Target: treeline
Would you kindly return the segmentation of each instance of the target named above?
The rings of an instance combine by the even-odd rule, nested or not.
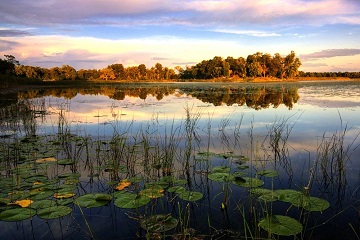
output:
[[[221,57],[217,56],[212,59],[202,61],[192,66],[186,66],[184,70],[180,65],[174,68],[164,67],[159,62],[149,68],[142,64],[135,66],[125,67],[120,63],[112,64],[102,69],[83,69],[77,70],[68,64],[61,67],[44,68],[33,66],[20,65],[20,64],[13,55],[4,55],[6,59],[0,59],[0,75],[7,76],[14,76],[26,79],[32,79],[58,81],[69,80],[73,81],[78,80],[100,80],[111,81],[118,80],[137,81],[182,80],[217,79],[260,78],[258,77],[286,79],[297,77],[339,77],[360,78],[360,72],[333,73],[299,72],[298,70],[301,65],[301,61],[296,56],[293,51],[285,57],[277,53],[273,55],[258,52],[247,57],[246,59],[242,57],[234,58],[229,56],[225,60]]]

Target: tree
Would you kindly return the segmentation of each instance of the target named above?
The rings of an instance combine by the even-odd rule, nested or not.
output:
[[[113,71],[115,75],[115,78],[119,80],[127,78],[125,76],[125,69],[123,65],[124,64],[111,64],[113,65],[108,66],[109,69],[110,67]]]
[[[247,76],[252,77],[256,77],[261,76],[262,72],[262,67],[259,60],[262,54],[258,52],[258,53],[252,55],[248,55],[246,62],[246,68]]]
[[[147,76],[147,71],[146,66],[145,64],[141,64],[138,66],[138,70],[141,77],[141,79],[146,80]]]
[[[116,77],[114,72],[112,68],[108,67],[106,68],[101,69],[100,74],[100,79],[107,80],[105,81],[110,80],[114,80]]]
[[[19,65],[19,61],[17,61],[15,57],[11,55],[4,55],[5,57],[5,59],[0,59],[0,74],[13,75],[15,74],[15,66]]]
[[[269,74],[274,77],[281,78],[285,77],[284,76],[284,58],[278,53],[276,53],[272,58],[270,64]]]
[[[77,76],[76,70],[72,67],[68,65],[63,65],[61,69],[61,72],[63,76],[63,80],[75,80]]]
[[[156,63],[155,66],[155,72],[157,76],[157,80],[160,80],[158,79],[162,78],[163,72],[163,68],[161,64],[160,63]]]
[[[300,59],[295,56],[295,52],[293,51],[291,51],[291,53],[287,55],[284,59],[284,63],[285,77],[287,78],[291,78],[297,76],[298,72],[298,68],[301,66],[301,62]]]

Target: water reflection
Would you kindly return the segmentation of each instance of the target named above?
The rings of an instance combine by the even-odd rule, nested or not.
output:
[[[308,91],[314,95],[314,86],[278,85],[256,87],[232,86],[207,86],[187,85],[180,88],[173,86],[138,87],[98,86],[88,89],[42,89],[17,94],[3,102],[1,126],[16,132],[23,126],[23,135],[14,135],[14,144],[4,139],[1,147],[18,150],[18,155],[3,151],[5,162],[1,162],[1,178],[17,173],[17,191],[34,187],[19,167],[25,163],[37,167],[31,170],[37,174],[46,167],[47,177],[56,180],[61,173],[80,173],[79,182],[69,179],[76,184],[76,196],[96,192],[114,193],[113,184],[125,179],[142,176],[141,183],[134,181],[130,188],[132,192],[139,193],[145,185],[170,179],[182,181],[182,186],[188,190],[202,192],[203,198],[193,204],[180,200],[178,195],[165,189],[159,199],[152,199],[146,207],[138,210],[130,211],[115,207],[113,203],[97,209],[80,209],[75,203],[73,214],[56,221],[78,227],[73,231],[66,232],[59,228],[44,225],[41,219],[33,218],[38,229],[30,228],[38,237],[43,230],[46,238],[76,238],[80,234],[89,238],[100,236],[111,239],[145,237],[145,232],[139,228],[138,219],[149,214],[170,213],[177,218],[188,219],[186,224],[175,230],[173,236],[177,236],[181,227],[197,236],[225,238],[231,234],[238,239],[247,234],[243,232],[243,226],[249,224],[247,230],[265,238],[269,235],[259,231],[257,222],[261,218],[268,203],[261,202],[245,188],[240,188],[231,182],[226,183],[213,181],[208,177],[215,167],[229,167],[231,174],[238,173],[238,177],[257,177],[265,182],[263,187],[269,189],[282,189],[287,188],[304,191],[313,196],[324,198],[330,202],[331,208],[321,213],[314,214],[277,202],[270,206],[272,212],[300,218],[306,228],[302,237],[320,238],[324,232],[350,236],[354,233],[348,226],[358,224],[352,206],[358,207],[360,201],[358,197],[359,150],[357,137],[360,131],[358,119],[359,108],[352,106],[348,109],[320,108],[301,99],[309,99]],[[47,157],[49,153],[63,162],[52,165],[33,165],[39,156]],[[264,170],[277,170],[279,177],[269,178],[259,173]],[[0,222],[0,229],[16,229],[11,224]],[[57,180],[55,192],[66,185],[64,180]],[[8,193],[2,188],[1,196],[6,197]],[[3,236],[10,237],[11,233],[4,230]],[[316,93],[325,98],[327,92]],[[24,231],[29,230],[29,226],[24,225]],[[41,145],[35,145],[35,141],[41,141]],[[23,238],[19,232],[16,238]],[[352,95],[347,100],[354,100]]]
[[[236,104],[240,106],[246,105],[248,107],[258,110],[268,108],[272,106],[275,108],[283,104],[291,110],[293,106],[299,99],[298,88],[294,86],[287,87],[283,86],[236,87],[232,86],[220,86],[204,88],[204,86],[184,86],[179,88],[179,86],[159,86],[149,85],[151,86],[137,87],[101,86],[90,88],[76,88],[54,89],[47,89],[35,90],[19,93],[17,97],[21,99],[29,99],[50,96],[68,99],[72,99],[79,94],[84,95],[100,95],[107,96],[112,99],[119,100],[123,100],[127,97],[132,97],[144,100],[150,96],[154,97],[159,101],[165,97],[171,95],[186,95],[200,100],[205,103],[209,103],[215,106],[227,105],[230,106]]]

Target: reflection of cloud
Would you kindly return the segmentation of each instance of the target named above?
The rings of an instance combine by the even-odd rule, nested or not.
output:
[[[301,60],[305,61],[310,60],[314,60],[324,58],[328,58],[342,56],[352,56],[359,55],[360,53],[360,49],[326,49],[328,50],[323,50],[319,52],[316,52],[309,54],[300,55]]]

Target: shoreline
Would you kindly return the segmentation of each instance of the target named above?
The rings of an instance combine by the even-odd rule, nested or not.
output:
[[[243,79],[239,78],[235,79],[222,79],[200,80],[168,81],[170,80],[158,81],[127,81],[123,80],[115,81],[98,81],[94,80],[86,81],[72,81],[50,82],[40,82],[29,84],[22,84],[11,86],[4,88],[0,88],[0,94],[8,94],[15,93],[21,91],[44,88],[65,87],[80,86],[85,83],[98,84],[158,84],[182,84],[191,83],[195,84],[198,83],[202,84],[207,83],[212,84],[216,83],[221,84],[221,83],[228,84],[234,83],[235,84],[246,84],[273,83],[291,83],[314,82],[343,82],[360,81],[360,79],[354,78],[341,78],[337,77],[333,78],[327,77],[322,78],[316,77],[297,77],[299,78],[289,79],[265,78]]]

